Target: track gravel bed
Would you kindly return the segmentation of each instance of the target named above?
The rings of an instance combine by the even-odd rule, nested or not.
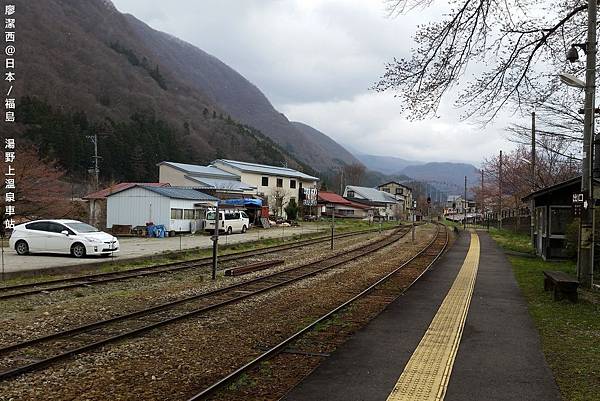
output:
[[[259,353],[265,347],[277,343],[338,303],[414,254],[416,246],[409,244],[410,235],[401,242],[383,249],[372,255],[301,282],[238,303],[205,315],[153,331],[142,337],[108,347],[101,352],[85,353],[68,361],[0,383],[0,400],[66,400],[70,399],[103,400],[183,400]],[[420,227],[416,234],[421,247],[432,234],[432,227]]]
[[[110,318],[141,309],[219,288],[286,269],[348,249],[354,248],[367,241],[374,241],[390,233],[372,233],[340,239],[336,243],[336,249],[331,251],[328,244],[317,244],[276,253],[257,256],[240,262],[224,262],[219,264],[221,269],[262,261],[284,258],[287,262],[283,265],[238,277],[224,277],[220,275],[216,281],[211,281],[208,271],[199,271],[187,270],[171,274],[143,277],[122,282],[109,283],[102,286],[55,292],[17,300],[6,300],[1,303],[3,311],[0,324],[4,328],[0,333],[0,347],[28,339],[40,337],[44,335],[100,320]]]

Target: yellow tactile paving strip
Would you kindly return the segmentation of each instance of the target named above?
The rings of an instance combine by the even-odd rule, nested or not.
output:
[[[470,304],[478,268],[480,251],[479,239],[476,233],[471,233],[470,247],[462,266],[452,286],[433,319],[423,338],[418,345],[397,382],[387,401],[440,401],[444,398]]]

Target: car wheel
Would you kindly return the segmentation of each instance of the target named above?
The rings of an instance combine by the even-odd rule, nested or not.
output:
[[[77,257],[75,258],[80,258],[84,256],[85,256],[86,252],[85,246],[84,245],[80,243],[75,243],[71,248],[71,252],[72,256]]]
[[[244,233],[246,233],[247,229],[246,225],[243,225],[242,230],[241,232]]]
[[[29,248],[27,242],[23,240],[21,240],[17,242],[15,246],[15,249],[18,255],[25,255],[29,253]]]
[[[227,229],[227,235],[231,235],[232,233],[232,228],[230,225]]]

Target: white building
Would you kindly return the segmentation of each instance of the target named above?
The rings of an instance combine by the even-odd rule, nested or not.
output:
[[[148,223],[152,223],[156,225],[164,225],[167,231],[186,232],[195,231],[193,225],[203,217],[208,204],[214,204],[218,199],[194,189],[177,187],[157,187],[138,184],[136,185],[107,195],[107,228],[111,228],[115,225],[144,226]]]
[[[241,181],[241,177],[213,166],[204,166],[164,161],[158,164],[159,168],[159,182],[169,183],[173,186],[182,186],[195,188],[221,194],[242,195],[251,195],[256,194],[257,188]]]
[[[173,185],[187,186],[207,191],[221,197],[222,194],[248,196],[259,196],[266,201],[262,203],[269,206],[271,214],[285,216],[285,207],[292,198],[299,204],[300,192],[303,188],[316,188],[320,179],[290,168],[223,159],[217,159],[208,166],[202,166],[164,161],[158,164],[159,168],[159,181],[169,183]]]

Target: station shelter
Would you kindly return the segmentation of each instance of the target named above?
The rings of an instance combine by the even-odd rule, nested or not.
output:
[[[569,257],[567,245],[568,241],[567,232],[576,218],[573,203],[573,195],[581,193],[581,175],[563,182],[543,188],[526,196],[522,200],[530,205],[532,216],[532,244],[537,255],[546,260],[555,259],[561,259]]]

